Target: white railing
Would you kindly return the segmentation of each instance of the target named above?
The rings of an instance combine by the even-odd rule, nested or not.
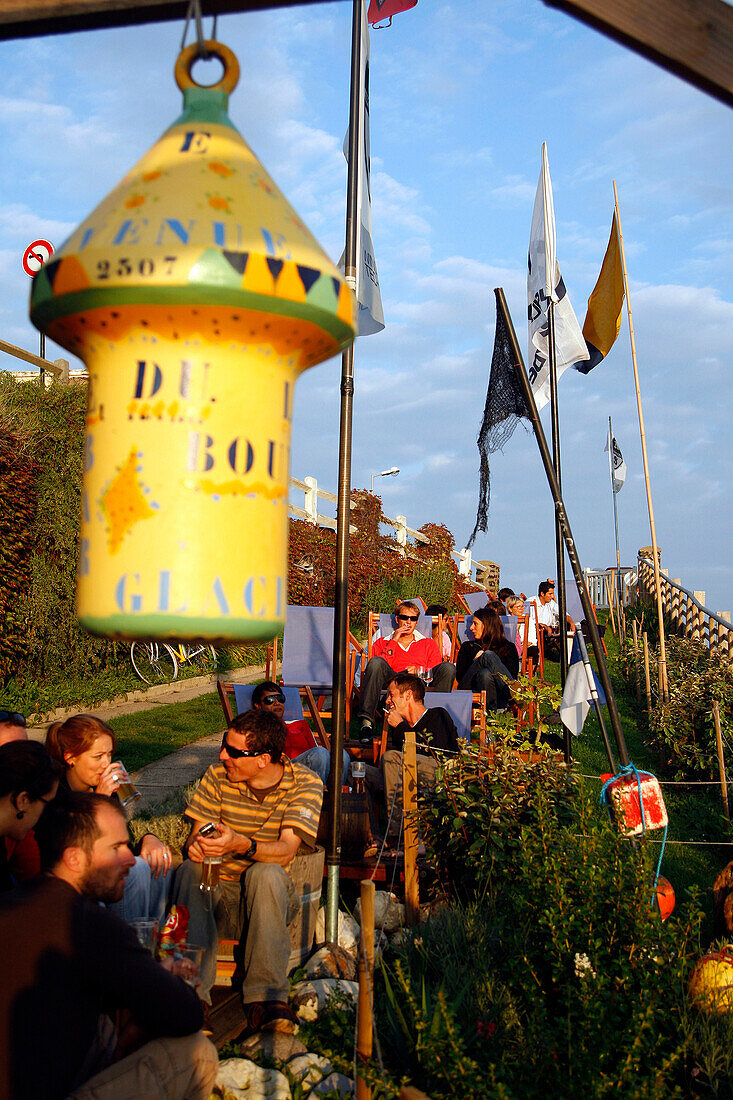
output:
[[[660,569],[661,592],[664,615],[669,618],[675,631],[679,634],[703,643],[711,652],[719,652],[730,658],[733,649],[730,611],[713,612],[705,606],[706,592],[688,590],[681,585],[681,578],[669,579],[667,569]],[[640,597],[652,600],[655,593],[654,568],[653,561],[639,554],[639,577]]]
[[[319,514],[318,507],[319,499],[333,504],[337,504],[337,495],[319,488],[316,478],[307,476],[302,480],[290,477],[289,486],[304,493],[304,503],[302,509],[290,503],[288,509],[289,515],[332,530],[336,530],[336,518]],[[414,541],[429,545],[430,539],[420,532],[409,527],[405,516],[398,515],[394,519],[381,515],[380,523],[393,528],[395,532],[395,541],[404,553],[409,537]],[[471,551],[465,548],[460,551],[450,551],[457,560],[459,574],[470,580],[473,566]],[[355,533],[357,529],[350,524],[350,532]],[[352,510],[357,506],[352,499],[350,506]]]

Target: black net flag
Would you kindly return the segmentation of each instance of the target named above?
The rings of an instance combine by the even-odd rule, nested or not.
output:
[[[511,437],[520,419],[531,419],[521,387],[516,377],[506,323],[502,312],[497,305],[496,332],[486,401],[482,423],[477,439],[480,458],[480,479],[478,509],[475,527],[466,545],[470,549],[478,532],[487,530],[490,495],[490,480],[489,455],[503,448]]]

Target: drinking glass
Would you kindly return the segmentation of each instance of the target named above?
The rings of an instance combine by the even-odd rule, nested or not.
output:
[[[131,925],[135,932],[140,943],[144,947],[155,957],[158,939],[158,922],[154,920],[133,920]]]
[[[135,787],[130,778],[123,764],[119,761],[112,764],[115,771],[113,775],[114,780],[119,782],[119,786],[116,793],[123,807],[127,808],[142,797]]]
[[[202,877],[200,885],[200,890],[205,893],[210,893],[218,886],[219,880],[219,868],[222,861],[222,857],[208,857],[203,861],[202,868]]]
[[[200,971],[203,955],[203,947],[184,942],[174,946],[173,957],[173,973],[181,977],[191,988],[196,988],[200,983]]]

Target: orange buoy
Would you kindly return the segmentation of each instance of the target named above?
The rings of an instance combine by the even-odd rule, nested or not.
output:
[[[670,882],[664,876],[658,876],[655,897],[655,902],[661,917],[663,922],[670,916],[674,909],[676,900],[674,890]]]
[[[337,354],[355,338],[355,300],[349,287],[232,124],[226,108],[240,71],[234,53],[212,40],[205,47],[222,61],[224,73],[217,85],[200,87],[191,76],[197,45],[182,51],[174,71],[183,95],[183,113],[33,278],[30,318],[43,333],[85,361],[90,375],[76,612],[85,628],[114,637],[169,637],[258,641],[272,637],[283,625],[286,597],[289,452],[294,382],[301,371]]]

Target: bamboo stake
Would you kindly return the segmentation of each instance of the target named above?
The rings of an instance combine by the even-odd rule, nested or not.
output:
[[[371,1089],[360,1073],[360,1066],[371,1059],[372,1051],[373,1029],[373,986],[375,885],[373,880],[362,880],[360,889],[361,909],[361,931],[359,955],[358,1032],[357,1037],[357,1100],[371,1100]]]
[[[650,669],[648,638],[647,632],[643,632],[643,639],[644,665],[645,674],[646,698],[647,715],[651,716],[652,706]]]
[[[416,819],[417,801],[417,769],[415,735],[413,730],[406,731],[403,753],[402,778],[405,864],[405,889],[406,923],[410,927],[419,921],[419,890],[417,870],[418,836]]]
[[[716,743],[718,759],[723,809],[724,814],[729,827],[730,827],[730,815],[727,786],[727,781],[723,751],[722,736],[718,702],[717,700],[712,703],[713,714],[716,736]]]
[[[664,630],[664,618],[660,579],[659,560],[649,473],[643,414],[631,308],[617,188],[615,179],[614,182],[615,211],[619,241],[619,247],[622,265],[623,280],[627,309],[639,424],[652,545],[654,573],[659,624],[660,646],[659,666],[660,670],[660,698],[664,700],[668,699],[668,683],[666,661],[666,650]]]
[[[640,672],[637,623],[635,619],[632,619],[632,626],[634,645],[635,677],[635,681],[637,702],[641,702],[641,691]]]
[[[617,633],[615,624],[613,603],[610,584],[608,575],[606,574],[604,579],[605,583],[612,629],[615,635]]]

